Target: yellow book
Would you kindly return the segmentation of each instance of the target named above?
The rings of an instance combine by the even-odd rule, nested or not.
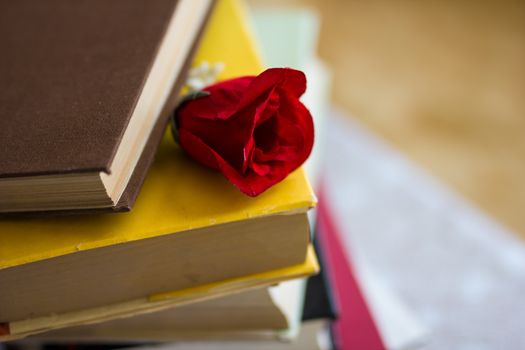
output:
[[[315,257],[307,254],[309,239],[306,211],[315,205],[315,198],[303,171],[297,170],[281,183],[255,198],[245,196],[219,174],[202,167],[185,156],[167,134],[132,212],[120,214],[74,217],[22,219],[1,219],[0,224],[0,332],[23,335],[39,331],[49,326],[51,319],[61,320],[52,327],[65,327],[75,320],[95,322],[89,310],[105,310],[104,319],[122,316],[118,305],[129,305],[126,314],[151,311],[150,304],[134,310],[132,305],[137,300],[166,297],[168,306],[172,298],[186,302],[197,300],[195,288],[205,288],[207,297],[220,294],[223,286],[228,293],[247,285],[273,283],[281,278],[284,269],[295,265],[305,275],[315,272]],[[259,73],[263,68],[246,24],[243,20],[242,4],[235,0],[218,0],[195,60],[197,64],[204,60],[224,63],[226,68],[220,78]]]
[[[313,247],[309,247],[305,261],[300,264],[247,276],[225,280],[176,291],[162,293],[114,304],[61,314],[56,314],[19,321],[12,322],[4,325],[4,330],[10,331],[0,335],[0,341],[17,339],[34,334],[58,330],[68,327],[83,326],[102,323],[102,330],[105,322],[128,317],[140,317],[139,315],[159,313],[174,307],[212,299],[274,285],[280,282],[307,276],[317,272],[319,268]],[[58,331],[42,338],[55,339],[61,338]],[[97,337],[90,337],[80,333],[74,336],[76,337],[93,340]],[[154,339],[144,334],[145,338]],[[68,331],[63,334],[67,337]],[[70,333],[75,333],[74,328]],[[148,329],[144,329],[146,334]]]
[[[54,342],[75,341],[102,342],[145,342],[196,340],[206,340],[229,339],[233,340],[250,339],[256,340],[273,339],[290,340],[298,329],[303,307],[303,282],[300,278],[295,280],[283,282],[278,285],[264,288],[255,288],[234,294],[179,306],[132,317],[111,320],[104,322],[60,329],[36,335],[32,338],[39,341]],[[224,317],[226,312],[229,317]]]

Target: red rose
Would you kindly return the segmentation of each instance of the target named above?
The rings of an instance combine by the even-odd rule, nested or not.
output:
[[[255,196],[281,181],[307,159],[313,146],[314,133],[312,117],[306,107],[298,99],[306,91],[306,79],[304,73],[288,68],[267,70],[258,76],[247,76],[220,82],[202,89],[210,95],[183,103],[177,111],[176,120],[180,145],[191,157],[208,167],[218,170],[245,194]]]

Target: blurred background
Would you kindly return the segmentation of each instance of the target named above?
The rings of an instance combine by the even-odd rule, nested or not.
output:
[[[386,348],[465,349],[525,349],[525,309],[521,300],[525,292],[525,117],[525,1],[314,0],[286,1],[250,0],[248,4],[255,20],[254,26],[269,65],[288,65],[305,70],[310,83],[306,101],[316,118],[318,137],[314,157],[319,163],[323,197],[339,223],[345,246],[351,256]],[[376,283],[369,286],[370,275]],[[392,324],[403,325],[394,330]]]
[[[484,1],[344,0],[258,1],[251,0],[252,5],[264,6],[308,7],[319,12],[321,20],[318,54],[333,70],[333,102],[364,123],[414,160],[525,238],[525,184],[525,8],[525,1]]]

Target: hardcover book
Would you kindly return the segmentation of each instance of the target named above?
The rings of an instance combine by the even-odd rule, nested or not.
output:
[[[255,342],[269,340],[295,341],[305,324],[323,320],[325,325],[336,318],[332,298],[332,292],[326,274],[328,266],[323,263],[322,255],[314,241],[315,250],[319,263],[320,272],[306,280],[298,279],[283,282],[278,285],[265,288],[258,288],[222,297],[184,305],[138,316],[90,325],[60,329],[35,336],[31,339],[46,342],[82,341],[82,343],[159,341],[176,341],[191,340],[206,341],[229,340],[251,340]]]
[[[112,1],[98,0],[80,1],[54,0],[44,1],[0,1],[0,147],[0,213],[82,210],[129,210],[134,202],[175,103],[197,40],[211,7],[212,0],[120,0]]]
[[[304,290],[304,280],[292,280],[283,282],[278,285],[264,288],[256,288],[218,298],[183,305],[137,316],[90,325],[60,329],[35,336],[31,339],[48,342],[81,341],[85,342],[148,341],[177,341],[186,340],[251,339],[255,340],[276,339],[290,340],[289,336],[295,335],[299,330]]]
[[[65,339],[73,334],[74,338],[87,340],[118,339],[155,340],[166,339],[176,335],[176,330],[173,326],[181,323],[179,317],[185,314],[184,308],[188,307],[193,319],[189,319],[188,327],[197,325],[192,305],[230,295],[237,300],[242,300],[236,294],[245,292],[257,297],[263,296],[264,300],[259,300],[264,310],[259,310],[267,315],[260,325],[289,325],[288,317],[293,316],[290,310],[282,309],[260,293],[264,288],[285,281],[314,274],[318,271],[318,266],[313,248],[310,247],[303,262],[292,266],[201,285],[195,287],[144,296],[132,300],[63,313],[55,313],[40,317],[34,317],[18,321],[0,323],[0,341],[17,339],[30,335],[45,332],[41,339]],[[214,311],[205,322],[217,325],[218,309]],[[262,337],[266,339],[275,337],[275,330],[263,332]],[[260,332],[242,332],[245,336],[261,338]],[[231,314],[240,318],[246,310],[241,308]],[[185,337],[203,336],[186,329]],[[151,325],[146,325],[137,329],[142,320],[152,320]],[[162,315],[161,320],[167,324],[158,324],[155,315]],[[138,330],[133,336],[123,331],[131,329]],[[233,327],[232,319],[227,322],[223,322],[225,326]],[[217,336],[221,334],[213,331],[208,336]],[[171,325],[174,313],[177,320]],[[176,311],[183,307],[182,313]],[[255,327],[257,321],[250,324]],[[170,333],[165,332],[169,329]]]

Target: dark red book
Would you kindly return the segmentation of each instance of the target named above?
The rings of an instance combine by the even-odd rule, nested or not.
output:
[[[328,267],[326,272],[332,285],[338,312],[338,319],[332,323],[332,331],[337,350],[382,350],[386,349],[361,289],[353,271],[350,258],[347,254],[342,244],[340,231],[331,213],[329,202],[325,192],[321,191],[317,214],[317,227],[316,232],[318,243],[326,264]]]

